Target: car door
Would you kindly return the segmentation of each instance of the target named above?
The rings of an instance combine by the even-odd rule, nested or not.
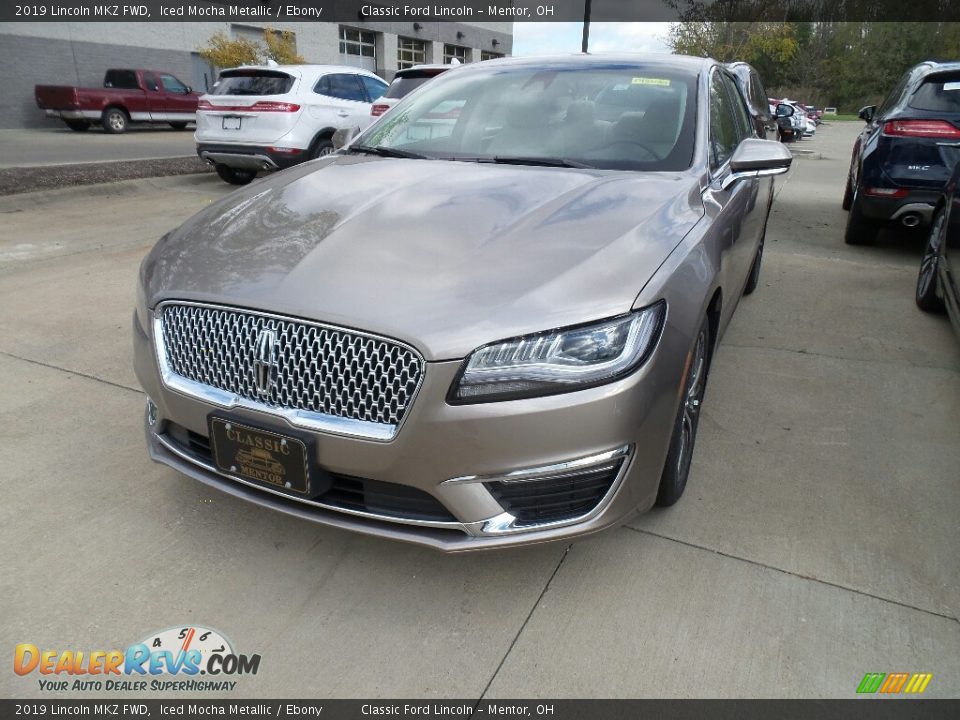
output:
[[[158,77],[155,73],[148,71],[144,71],[142,75],[147,111],[149,114],[149,118],[138,118],[141,119],[161,119],[165,110],[164,93]]]
[[[729,291],[733,302],[725,302],[723,306],[722,326],[728,321],[749,275],[762,229],[762,221],[766,211],[766,198],[760,198],[761,179],[744,177],[723,190],[721,184],[730,173],[730,159],[743,139],[755,135],[741,96],[732,78],[715,67],[710,76],[709,101],[709,155],[711,182],[704,194],[705,211],[713,216],[712,230],[721,258],[720,278],[722,286]]]
[[[186,121],[194,118],[196,107],[196,99],[186,85],[173,75],[166,73],[160,73],[159,78],[163,88],[166,119],[175,121],[180,120]]]
[[[314,87],[314,97],[309,108],[310,117],[317,123],[338,128],[355,127],[365,128],[369,123],[371,103],[367,101],[367,93],[356,73],[328,73],[319,78]]]

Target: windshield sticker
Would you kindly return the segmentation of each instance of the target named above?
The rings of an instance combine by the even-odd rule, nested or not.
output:
[[[631,79],[633,85],[650,85],[667,87],[671,85],[671,81],[668,79],[655,78],[635,77]]]

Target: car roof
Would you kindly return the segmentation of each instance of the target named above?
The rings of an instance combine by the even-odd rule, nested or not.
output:
[[[428,71],[432,70],[447,71],[459,67],[463,67],[463,65],[439,64],[421,64],[397,70],[395,77],[418,72],[419,71]]]
[[[346,73],[360,74],[380,78],[375,73],[356,66],[340,65],[298,64],[296,65],[245,65],[227,69],[222,72],[238,70],[257,70],[282,72],[299,77],[305,74]]]
[[[941,61],[929,60],[920,63],[914,67],[914,70],[924,69],[924,74],[937,73],[947,71],[960,70],[960,61]]]
[[[692,75],[719,63],[710,58],[697,57],[662,53],[576,53],[572,54],[497,58],[495,67],[499,69],[509,66],[525,66],[560,67],[602,65],[606,66],[619,64],[628,65],[654,65],[663,68],[688,72]],[[458,67],[467,70],[472,70],[491,66],[488,61],[479,63],[469,63]]]

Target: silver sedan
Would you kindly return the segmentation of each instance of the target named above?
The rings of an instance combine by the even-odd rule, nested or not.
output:
[[[147,395],[146,428],[150,457],[211,486],[255,503],[325,524],[455,552],[571,538],[620,523],[636,512],[678,501],[687,482],[711,357],[742,295],[756,289],[775,174],[787,172],[792,156],[781,144],[756,138],[738,84],[723,66],[709,59],[629,55],[497,60],[455,69],[418,89],[335,154],[266,178],[223,198],[160,240],[142,264],[134,322],[135,370]]]

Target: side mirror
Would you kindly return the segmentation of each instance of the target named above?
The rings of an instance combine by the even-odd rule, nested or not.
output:
[[[193,92],[193,88],[190,86],[185,86],[185,90],[184,92],[185,94],[189,94]]]
[[[725,190],[741,179],[771,176],[787,173],[791,165],[793,157],[789,149],[781,143],[776,141],[751,138],[742,141],[730,160],[730,174],[725,177],[721,183],[721,189]]]
[[[859,110],[858,117],[868,123],[872,121],[876,110],[876,106],[873,105],[869,106],[865,106]]]
[[[792,117],[795,111],[792,106],[781,103],[776,106],[776,115],[778,118],[783,117]]]
[[[334,133],[331,139],[335,150],[339,150],[347,146],[354,138],[360,134],[360,128],[356,125],[355,127],[341,128]]]

